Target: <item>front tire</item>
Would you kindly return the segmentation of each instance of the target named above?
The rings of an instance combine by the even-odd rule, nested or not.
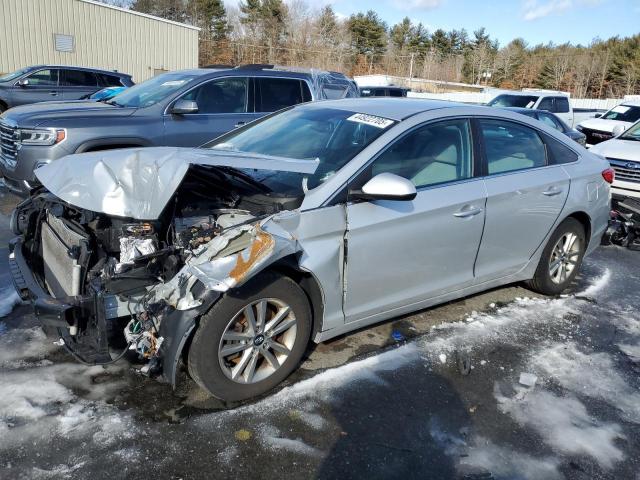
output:
[[[585,230],[582,224],[574,218],[569,217],[559,225],[550,238],[541,256],[534,278],[527,283],[531,289],[545,295],[558,295],[567,288],[575,278],[582,263],[586,248],[586,241]]]
[[[305,293],[292,279],[273,273],[264,273],[253,279],[239,289],[229,292],[202,317],[192,342],[188,357],[189,372],[198,385],[215,397],[227,401],[240,401],[263,394],[278,385],[297,367],[305,352],[311,333],[311,310]]]

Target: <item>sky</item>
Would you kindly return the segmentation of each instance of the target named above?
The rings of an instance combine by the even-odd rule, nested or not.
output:
[[[497,38],[502,46],[515,38],[522,37],[531,45],[552,42],[557,44],[568,43],[587,45],[596,37],[604,39],[614,36],[629,36],[640,32],[640,0],[378,0],[374,3],[370,0],[307,0],[310,4],[319,6],[324,3],[331,3],[337,14],[347,16],[355,12],[373,9],[391,26],[407,16],[415,22],[422,22],[432,31],[438,28],[447,30],[464,28],[470,33],[483,25],[492,38]]]

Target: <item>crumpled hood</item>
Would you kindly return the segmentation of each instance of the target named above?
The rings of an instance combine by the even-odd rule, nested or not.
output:
[[[292,172],[313,174],[318,166],[319,160],[301,160],[209,149],[165,147],[154,147],[92,152],[68,156],[37,169],[35,173],[39,181],[52,193],[64,201],[81,208],[110,215],[145,220],[157,219],[182,181],[191,164]]]
[[[589,119],[584,121],[579,124],[581,127],[586,128],[591,130],[595,130],[603,132],[612,133],[613,129],[618,125],[630,126],[632,123],[616,120],[609,120],[597,118]]]
[[[640,142],[631,140],[624,140],[615,138],[598,144],[590,148],[589,151],[596,154],[609,158],[616,159],[640,162]]]
[[[41,126],[56,126],[56,122],[64,120],[89,117],[93,118],[102,117],[127,117],[133,114],[137,110],[134,108],[124,108],[111,105],[100,102],[96,102],[88,100],[80,101],[43,102],[25,105],[12,108],[3,114],[3,118],[24,128],[31,128]]]

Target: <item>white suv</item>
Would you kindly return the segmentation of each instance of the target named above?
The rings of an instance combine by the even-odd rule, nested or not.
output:
[[[621,132],[613,132],[616,127],[621,126],[623,130],[629,128],[632,124],[640,119],[640,101],[626,101],[621,104],[616,106],[597,118],[589,119],[582,122],[575,128],[586,135],[586,142],[588,146],[594,145],[611,139]]]
[[[611,190],[614,197],[629,197],[640,198],[640,120],[630,128],[615,138],[605,141],[594,146],[589,151],[604,157],[608,160],[615,171],[615,178]]]

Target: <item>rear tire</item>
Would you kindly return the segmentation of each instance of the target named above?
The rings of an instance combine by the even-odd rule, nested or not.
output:
[[[528,287],[535,291],[545,295],[558,295],[567,288],[575,278],[580,268],[586,248],[585,230],[582,224],[576,219],[569,217],[560,224],[551,236],[543,251],[533,279],[527,282]]]
[[[304,354],[310,338],[312,318],[310,306],[304,291],[290,278],[274,273],[263,273],[236,290],[230,291],[211,308],[201,319],[190,348],[188,356],[189,373],[199,386],[217,398],[227,401],[239,401],[260,395],[274,388],[296,369]]]

